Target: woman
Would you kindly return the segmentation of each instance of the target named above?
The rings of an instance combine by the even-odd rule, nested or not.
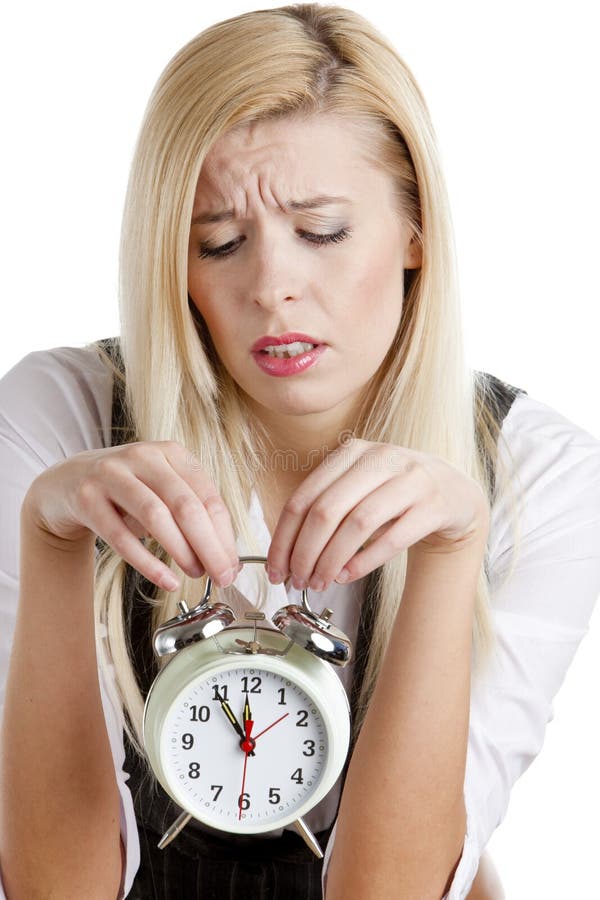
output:
[[[431,122],[420,89],[394,49],[365,19],[343,7],[306,4],[247,13],[214,25],[187,44],[166,67],[150,99],[133,161],[122,226],[121,340],[30,354],[0,381],[3,499],[17,521],[4,546],[2,613],[10,627],[2,737],[2,876],[7,896],[34,896],[50,887],[61,897],[175,897],[498,898],[504,893],[484,846],[504,815],[511,786],[539,751],[552,702],[589,619],[600,584],[600,442],[559,413],[495,378],[469,370],[463,353],[450,215]],[[202,595],[208,573],[238,613],[259,606],[269,615],[308,583],[357,645],[355,663],[338,673],[352,699],[353,742],[344,777],[305,818],[326,849],[319,861],[290,829],[248,842],[190,824],[162,851],[156,842],[177,813],[145,762],[141,728],[144,697],[159,667],[150,650],[152,630]],[[247,552],[267,555],[270,584],[252,579],[237,560]],[[294,362],[277,359],[281,342],[297,355]]]

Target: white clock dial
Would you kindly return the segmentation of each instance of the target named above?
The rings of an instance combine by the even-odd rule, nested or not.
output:
[[[229,831],[245,832],[274,829],[297,818],[319,786],[328,758],[328,733],[318,704],[303,687],[280,672],[247,664],[247,660],[240,660],[239,666],[230,667],[220,672],[200,675],[190,681],[174,700],[165,719],[160,738],[160,755],[162,767],[176,800],[208,825]],[[246,700],[251,717],[250,740],[255,742],[252,753],[246,754],[239,731],[244,731],[244,713]]]

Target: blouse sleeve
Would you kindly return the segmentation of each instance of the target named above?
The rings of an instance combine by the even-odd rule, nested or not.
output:
[[[516,562],[510,567],[514,543],[510,493],[500,491],[491,511],[489,548],[491,616],[498,643],[489,666],[478,677],[472,676],[469,733],[464,789],[467,823],[462,854],[449,890],[441,900],[462,900],[469,895],[485,845],[505,816],[512,787],[542,749],[547,724],[553,719],[553,702],[582,639],[586,634],[600,587],[600,441],[550,407],[526,395],[517,396],[503,424],[498,454],[513,471],[522,500]],[[325,851],[322,882],[324,897],[326,871],[335,838],[334,828]]]
[[[66,347],[29,353],[0,379],[0,517],[2,538],[0,542],[0,722],[2,717],[6,681],[18,603],[20,512],[23,500],[33,480],[48,467],[76,453],[109,445],[112,389],[112,378],[92,350]],[[120,897],[126,896],[139,863],[139,841],[131,796],[126,784],[127,773],[123,771],[124,752],[122,738],[122,721],[111,699],[109,680],[112,672],[103,673],[98,669],[99,681],[108,735],[113,755],[120,797],[121,834],[126,851],[126,863]],[[0,900],[6,899],[0,870]]]

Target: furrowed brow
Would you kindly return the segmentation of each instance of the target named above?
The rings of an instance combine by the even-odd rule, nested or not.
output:
[[[284,207],[284,211],[297,211],[321,208],[325,206],[336,204],[347,204],[352,205],[352,201],[348,198],[340,196],[322,195],[298,201],[292,200],[288,200]],[[234,209],[228,209],[215,212],[208,212],[199,214],[192,219],[192,225],[209,224],[236,219]]]

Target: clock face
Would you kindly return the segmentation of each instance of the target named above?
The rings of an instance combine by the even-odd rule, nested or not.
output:
[[[328,758],[328,735],[318,704],[301,686],[282,673],[248,665],[245,660],[223,671],[193,678],[176,697],[166,715],[160,738],[160,754],[163,770],[175,797],[182,807],[210,826],[230,831],[247,832],[275,829],[299,817],[319,786]]]

